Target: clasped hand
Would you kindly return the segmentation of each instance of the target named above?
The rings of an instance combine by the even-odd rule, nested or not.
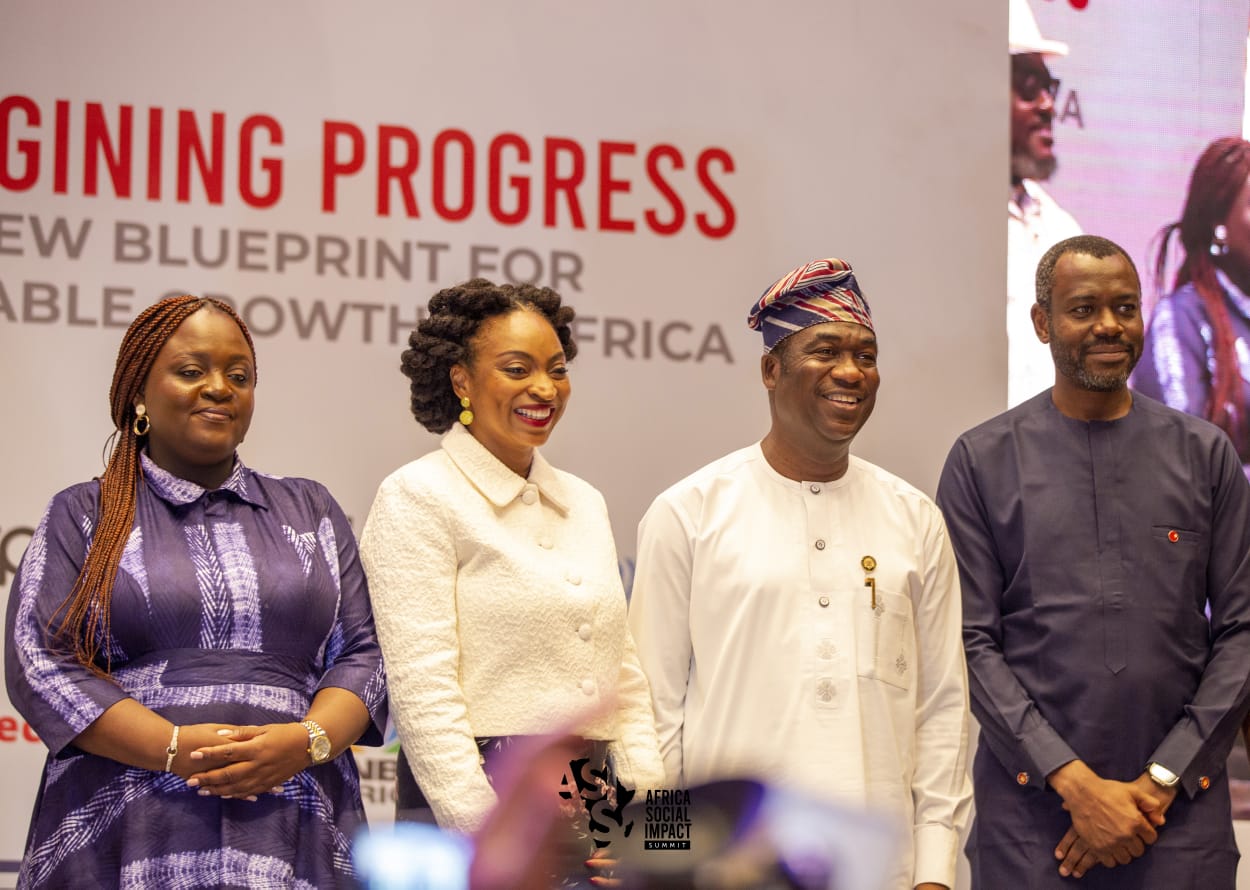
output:
[[[1059,862],[1060,875],[1079,878],[1095,864],[1111,867],[1127,864],[1144,853],[1147,846],[1157,841],[1157,831],[1165,822],[1164,814],[1174,799],[1176,791],[1159,787],[1144,773],[1131,783],[1102,779],[1089,771],[1089,776],[1083,779],[1065,796],[1063,807],[1072,815],[1072,825],[1056,847],[1055,855]]]
[[[293,722],[257,726],[199,725],[182,728],[184,744],[196,745],[177,771],[200,795],[255,800],[260,793],[281,793],[283,784],[308,765],[308,733],[302,725]],[[208,737],[200,730],[212,730]]]

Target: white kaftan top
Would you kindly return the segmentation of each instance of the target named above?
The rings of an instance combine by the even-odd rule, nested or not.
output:
[[[753,776],[832,800],[861,804],[904,819],[912,835],[891,887],[911,889],[915,882],[936,881],[953,887],[958,837],[971,793],[967,778],[968,708],[957,569],[941,515],[931,499],[893,475],[852,456],[847,474],[832,482],[795,482],[773,471],[757,443],[708,465],[658,496],[640,524],[637,568],[630,610],[631,627],[651,688],[668,784],[685,787],[717,778]],[[866,582],[876,579],[876,609]],[[876,561],[872,572],[862,567],[865,556]]]
[[[1037,265],[1046,251],[1061,240],[1081,234],[1082,230],[1074,218],[1064,210],[1034,180],[1024,180],[1020,189],[1008,198],[1008,265],[1006,325],[1008,337],[1008,408],[1054,385],[1054,365],[1048,347],[1037,339],[1031,317],[1031,307],[1035,300],[1035,279]]]

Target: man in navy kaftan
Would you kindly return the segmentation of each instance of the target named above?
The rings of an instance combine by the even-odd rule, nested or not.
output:
[[[1050,343],[1057,368],[1055,387],[961,436],[949,455],[937,494],[960,566],[972,707],[982,729],[973,771],[977,817],[967,847],[976,889],[1071,887],[1075,873],[1085,888],[1233,888],[1237,861],[1224,763],[1247,706],[1250,679],[1250,490],[1231,442],[1215,426],[1127,390],[1126,378],[1141,351],[1140,286],[1130,260],[1111,242],[1084,236],[1059,243],[1041,262],[1034,318],[1040,340]]]

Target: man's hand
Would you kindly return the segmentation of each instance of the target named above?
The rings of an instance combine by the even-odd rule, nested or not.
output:
[[[1061,860],[1059,868],[1061,875],[1079,878],[1095,865],[1100,863],[1112,868],[1118,863],[1110,856],[1098,857],[1071,826],[1067,831],[1056,848],[1055,853],[1056,858]]]
[[[1098,856],[1078,834],[1075,827],[1070,827],[1055,849],[1055,857],[1061,861],[1060,870],[1061,874],[1079,878],[1093,866],[1100,863],[1107,867],[1114,867],[1119,862],[1109,855]],[[1141,811],[1156,829],[1165,823],[1164,814],[1175,798],[1176,788],[1169,789],[1161,787],[1150,779],[1148,773],[1144,773],[1131,783],[1154,802],[1152,807]]]
[[[1081,875],[1096,861],[1108,867],[1127,863],[1144,852],[1146,846],[1157,841],[1156,824],[1161,825],[1164,811],[1171,801],[1163,802],[1162,795],[1141,786],[1142,776],[1130,784],[1102,779],[1080,760],[1063,765],[1047,778],[1063,799],[1063,806],[1072,816],[1072,828],[1056,848],[1056,858],[1061,860],[1060,875]]]
[[[1138,788],[1142,794],[1151,799],[1154,804],[1151,808],[1142,807],[1142,812],[1152,823],[1156,828],[1160,827],[1166,822],[1164,815],[1175,799],[1180,787],[1179,783],[1171,788],[1166,788],[1153,781],[1149,776],[1148,772],[1144,771],[1132,784]]]

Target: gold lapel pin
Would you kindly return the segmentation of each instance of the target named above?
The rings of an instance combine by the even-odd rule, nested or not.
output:
[[[878,565],[874,557],[870,555],[866,555],[861,558],[860,565],[865,572],[873,572]],[[870,604],[872,609],[876,611],[876,598],[875,579],[871,575],[865,578],[864,586],[869,587],[871,591],[871,599]]]

